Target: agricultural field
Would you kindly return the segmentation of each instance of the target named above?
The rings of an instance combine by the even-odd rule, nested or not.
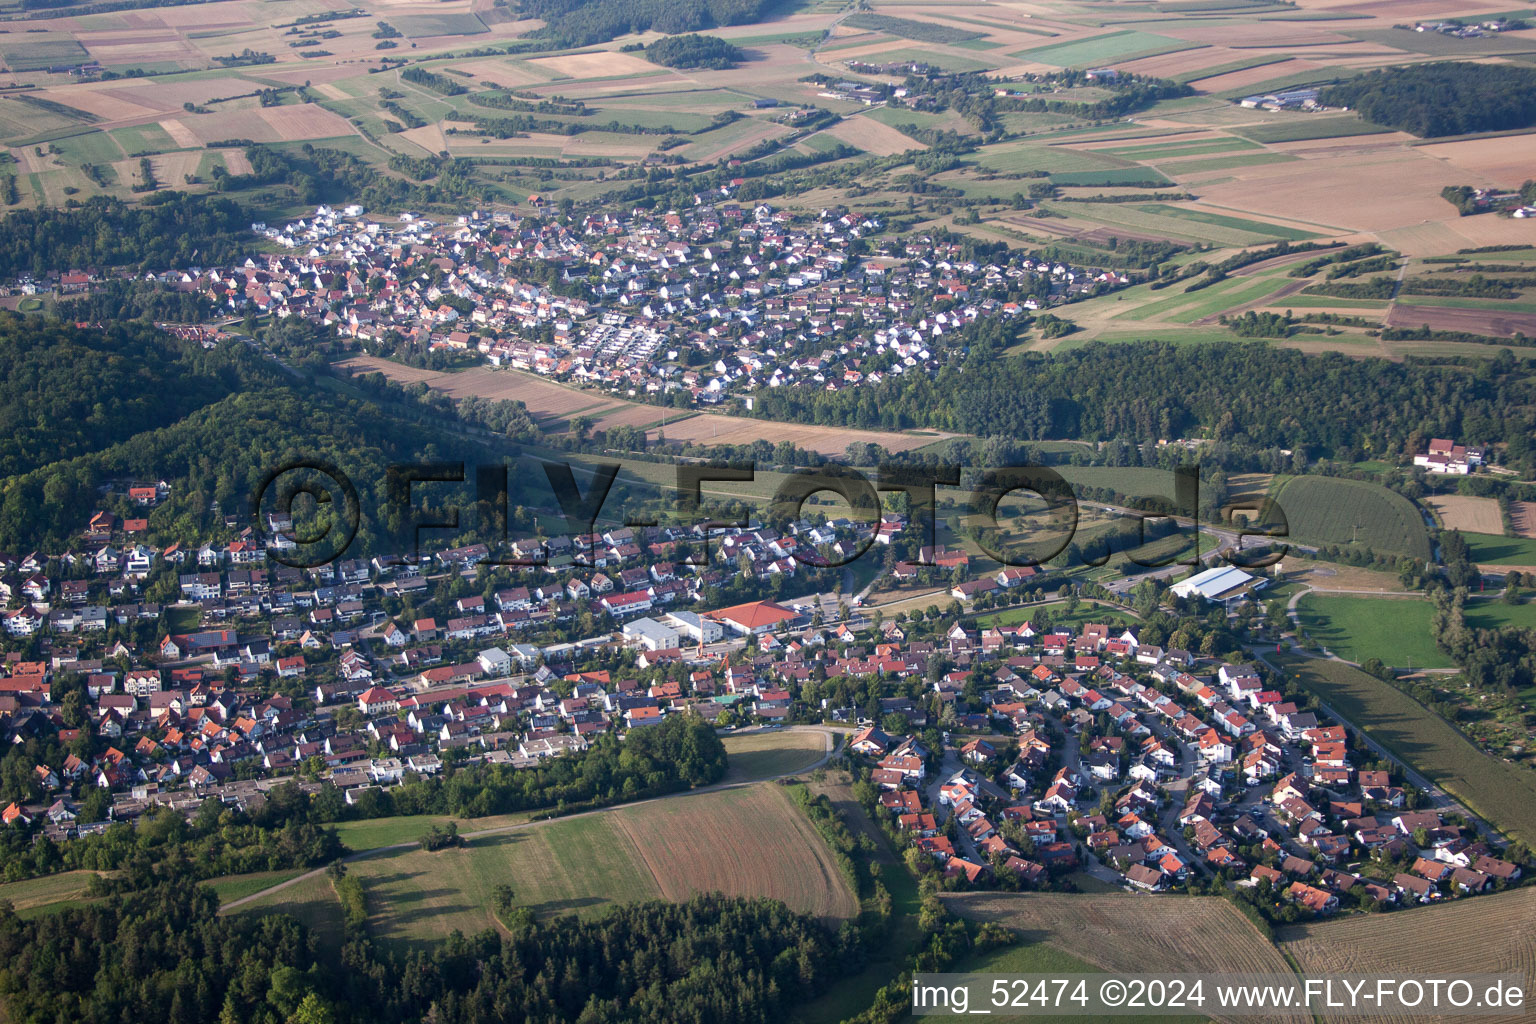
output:
[[[1510,503],[1510,516],[1513,532],[1520,537],[1530,539],[1536,539],[1536,502],[1514,501]]]
[[[1470,550],[1470,558],[1474,563],[1501,566],[1536,567],[1536,539],[1525,537],[1507,537],[1500,534],[1465,532],[1463,536]]]
[[[77,905],[84,901],[88,885],[97,872],[81,871],[64,872],[0,885],[0,900],[9,902],[18,914],[25,918]]]
[[[421,382],[456,399],[472,395],[492,400],[511,399],[524,402],[529,412],[545,430],[565,430],[576,415],[591,418],[595,430],[618,424],[647,427],[648,434],[666,436],[669,440],[727,444],[748,444],[761,438],[775,444],[785,440],[830,455],[841,455],[851,443],[875,443],[895,452],[921,447],[943,437],[936,433],[893,433],[764,421],[716,414],[686,414],[670,421],[667,409],[583,391],[516,370],[482,367],[454,372],[422,370],[376,357],[358,356],[337,364],[353,373],[381,372],[392,379],[405,383]]]
[[[1181,965],[1200,964],[1201,970],[1216,973],[1290,973],[1281,953],[1228,901],[1219,897],[1158,896],[1118,892],[1099,894],[1024,893],[1018,894],[986,893],[954,894],[943,897],[949,910],[972,921],[999,923],[1020,933],[1028,941],[1042,943],[1104,971],[1130,974],[1180,971]]]
[[[803,770],[820,761],[826,754],[829,740],[820,732],[781,729],[765,732],[755,732],[727,735],[723,739],[728,758],[728,769],[725,781],[731,783],[769,779]]]
[[[1454,495],[1435,495],[1421,499],[1423,503],[1434,511],[1444,529],[1491,534],[1502,533],[1502,517],[1497,499]]]
[[[1431,962],[1448,976],[1475,973],[1518,973],[1527,978],[1536,974],[1536,889],[1526,887],[1507,892],[1385,914],[1355,915],[1336,920],[1312,922],[1283,929],[1276,935],[1281,948],[1305,975],[1410,976]],[[1329,1019],[1409,1022],[1425,1018],[1375,1015],[1368,1018],[1339,1016]],[[1483,1017],[1489,1021],[1511,1022],[1529,1020],[1527,1012]]]
[[[1308,640],[1325,648],[1333,655],[1358,664],[1374,658],[1391,667],[1416,669],[1452,667],[1453,663],[1434,643],[1430,630],[1434,606],[1420,598],[1371,597],[1311,593],[1302,597],[1298,603],[1299,620]]]
[[[1378,485],[1346,479],[1304,475],[1287,481],[1275,499],[1286,519],[1290,537],[1297,542],[1354,546],[1379,552],[1423,559],[1430,557],[1428,537],[1422,516],[1409,500]]]
[[[778,785],[766,784],[657,800],[508,830],[472,839],[462,849],[394,851],[354,862],[351,870],[364,881],[373,914],[369,927],[377,938],[404,945],[448,936],[454,928],[470,934],[492,926],[491,893],[496,884],[511,884],[517,903],[543,915],[596,915],[612,904],[650,898],[681,899],[701,890],[781,899],[797,910],[837,920],[855,913],[855,901],[823,842]]]
[[[1510,835],[1528,842],[1536,840],[1536,774],[1481,751],[1446,721],[1391,684],[1341,662],[1272,655],[1267,657],[1306,689],[1427,777]]]

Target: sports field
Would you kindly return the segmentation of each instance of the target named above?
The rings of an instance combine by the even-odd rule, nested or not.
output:
[[[1332,654],[1358,664],[1375,657],[1390,667],[1422,669],[1453,666],[1452,660],[1437,648],[1429,632],[1434,608],[1427,600],[1415,598],[1367,597],[1310,593],[1298,602],[1298,617],[1309,639],[1324,646]]]

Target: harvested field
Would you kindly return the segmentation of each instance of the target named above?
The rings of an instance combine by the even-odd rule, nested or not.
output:
[[[1118,892],[1098,894],[1019,894],[973,893],[941,896],[948,908],[960,916],[979,921],[991,921],[1018,931],[1025,942],[1045,942],[1109,972],[1129,974],[1184,970],[1192,963],[1210,973],[1291,973],[1282,956],[1231,903],[1221,897],[1149,896]]]
[[[1400,591],[1402,587],[1401,581],[1395,574],[1337,563],[1316,561],[1297,556],[1288,555],[1283,562],[1284,571],[1283,580],[1288,583],[1304,583],[1319,591],[1338,590]]]
[[[1282,929],[1277,936],[1283,949],[1306,975],[1365,974],[1375,976],[1415,976],[1431,966],[1446,976],[1476,973],[1518,973],[1526,979],[1536,975],[1536,889],[1527,888],[1390,914],[1358,915],[1332,921],[1314,922]],[[1329,1015],[1329,1019],[1416,1022],[1451,1019],[1442,1017],[1373,1015],[1368,1018]],[[1528,1021],[1528,1013],[1479,1018],[1491,1021]]]
[[[179,152],[156,155],[151,160],[156,179],[168,185],[182,184],[188,175],[195,176],[203,157],[203,150],[188,150]]]
[[[81,110],[106,120],[123,120],[150,116],[161,111],[161,107],[151,106],[127,97],[115,90],[91,88],[49,89],[41,93],[42,98]]]
[[[1497,499],[1452,495],[1423,497],[1423,503],[1435,511],[1446,529],[1494,534],[1503,533],[1502,517]]]
[[[680,440],[703,444],[748,444],[761,438],[775,444],[787,440],[803,448],[827,455],[841,454],[852,443],[872,443],[881,445],[890,451],[903,451],[924,446],[949,435],[938,434],[912,435],[801,424],[783,423],[710,414],[701,414],[668,426],[664,431],[668,440]],[[660,430],[647,432],[654,435]]]
[[[1536,539],[1536,502],[1515,501],[1510,503],[1510,516],[1513,529],[1518,536],[1531,539]]]
[[[1531,167],[1536,164],[1536,134],[1520,135],[1439,143],[1415,147],[1424,155],[1444,160],[1460,169],[1482,177],[1485,180],[1476,184],[1494,184],[1515,189],[1531,176]]]
[[[823,134],[833,137],[873,155],[884,156],[914,150],[927,150],[927,145],[915,140],[893,127],[867,117],[854,117],[844,119],[826,130]]]
[[[1189,84],[1199,91],[1206,93],[1218,93],[1244,88],[1268,81],[1280,75],[1289,75],[1318,69],[1322,65],[1298,59],[1233,71],[1207,78],[1191,80]]]
[[[782,899],[794,909],[833,920],[847,919],[857,912],[856,901],[822,841],[779,786],[766,784],[669,798],[532,825],[471,840],[466,847],[431,853],[419,849],[387,853],[353,863],[352,869],[365,883],[374,912],[369,925],[376,937],[403,944],[443,938],[456,928],[470,935],[494,925],[490,898],[493,886],[510,880],[518,903],[542,915],[597,915],[614,904],[657,898],[680,900],[703,890]]]
[[[243,150],[213,150],[222,155],[228,172],[233,175],[251,174],[253,169],[248,158]]]
[[[1416,150],[1392,146],[1363,146],[1359,143],[1304,156],[1302,160],[1240,168],[1202,188],[1202,199],[1211,204],[1262,215],[1280,216],[1353,230],[1388,230],[1410,223],[1457,220],[1455,210],[1438,197],[1439,189],[1465,176],[1448,165],[1416,155]],[[1319,181],[1327,182],[1327,188],[1318,188]]]
[[[422,370],[375,357],[355,357],[337,365],[357,373],[378,372],[403,383],[424,382],[456,399],[472,394],[492,400],[511,399],[523,402],[545,429],[555,429],[576,412],[610,424],[632,420],[628,426],[656,422],[668,414],[665,409],[566,386],[525,373],[484,367],[452,373]],[[925,446],[949,434],[903,434],[784,423],[703,413],[668,423],[664,432],[669,440],[689,440],[697,443],[744,444],[762,438],[774,443],[787,439],[805,448],[830,455],[843,453],[850,442],[877,443],[894,452]],[[658,427],[647,432],[653,437],[663,431]],[[608,418],[623,415],[624,421]]]
[[[533,59],[525,62],[532,66],[549,70],[571,78],[593,78],[652,73],[663,69],[649,61],[637,56],[609,51],[594,52]]]
[[[1397,302],[1389,309],[1386,322],[1390,327],[1417,328],[1427,324],[1432,330],[1462,332],[1500,337],[1511,337],[1517,333],[1536,334],[1536,313],[1500,310],[1500,300],[1489,300],[1487,309],[1468,309],[1434,306],[1419,306]]]

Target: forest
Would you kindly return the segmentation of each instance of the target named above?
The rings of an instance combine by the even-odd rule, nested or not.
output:
[[[1491,64],[1450,61],[1380,69],[1322,90],[1319,100],[1326,105],[1355,108],[1366,120],[1424,138],[1526,128],[1536,124],[1536,68],[1514,64]]]
[[[176,870],[145,871],[105,899],[27,920],[0,904],[0,1001],[8,1020],[24,1024],[124,1021],[239,1024],[388,1024],[429,1020],[442,1024],[502,1021],[636,1021],[697,1024],[765,1024],[779,1020],[856,963],[860,952],[855,934],[831,935],[817,923],[775,901],[698,896],[683,904],[652,902],[620,906],[599,920],[518,921],[508,934],[456,935],[428,951],[401,956],[371,942],[366,933],[366,890],[336,864],[330,874],[345,911],[345,940],[340,950],[322,947],[316,935],[287,915],[218,915],[218,897]]]
[[[62,323],[0,312],[0,477],[12,476],[58,460],[104,448],[146,429],[166,426],[237,389],[243,377],[239,352],[204,350],[196,343],[180,341],[151,327],[118,322],[101,329],[83,329]]]
[[[585,46],[608,41],[621,35],[654,31],[672,35],[715,27],[742,24],[763,20],[782,0],[527,0],[519,6],[520,16],[543,19],[545,26],[530,34],[565,47]]]
[[[161,270],[173,266],[228,264],[245,255],[249,245],[250,211],[226,197],[162,192],[147,197],[140,205],[130,206],[117,199],[98,195],[75,207],[14,210],[0,221],[0,277],[9,278],[28,273],[40,277],[52,271],[91,267],[126,267]]]
[[[745,59],[743,51],[720,37],[696,34],[664,37],[645,48],[645,57],[656,64],[674,68],[705,68],[724,70],[734,67]]]
[[[1220,442],[1332,452],[1346,446],[1396,450],[1416,431],[1459,437],[1489,423],[1498,437],[1506,420],[1522,422],[1536,400],[1536,383],[1512,361],[1486,365],[1471,373],[1453,362],[1410,359],[1402,363],[1296,351],[1252,344],[1173,345],[1161,342],[1089,344],[1062,354],[999,355],[1012,342],[1006,326],[982,323],[967,329],[957,344],[966,348],[934,377],[893,376],[876,386],[834,393],[784,388],[760,391],[754,415],[850,427],[889,429],[927,428],[1021,440],[1207,437]]]

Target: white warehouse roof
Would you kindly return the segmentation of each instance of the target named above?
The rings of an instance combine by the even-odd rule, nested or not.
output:
[[[1255,577],[1235,567],[1223,566],[1205,570],[1175,585],[1171,589],[1178,597],[1188,597],[1197,594],[1207,600],[1220,600],[1222,596],[1240,588],[1253,581]]]

